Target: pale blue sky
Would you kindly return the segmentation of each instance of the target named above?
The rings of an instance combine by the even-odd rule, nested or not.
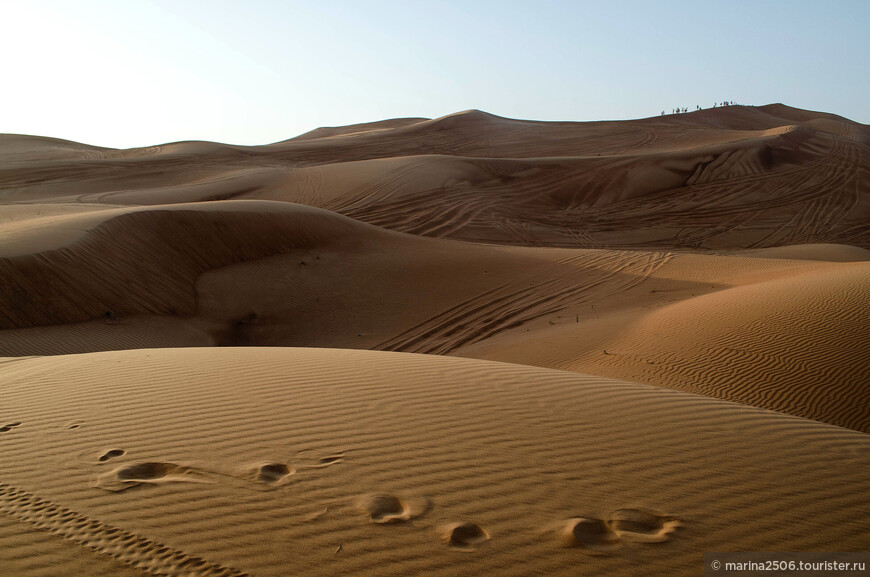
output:
[[[831,112],[870,124],[870,2],[864,0],[823,2],[795,1],[642,2],[638,1],[442,1],[92,0],[0,0],[0,53],[3,83],[0,92],[0,132],[46,135],[113,147],[143,146],[178,140],[197,139],[243,144],[262,144],[292,137],[313,128],[408,116],[435,117],[474,107],[507,117],[549,120],[591,120],[640,118],[679,106],[706,107],[725,99],[753,105],[780,102],[798,107]]]

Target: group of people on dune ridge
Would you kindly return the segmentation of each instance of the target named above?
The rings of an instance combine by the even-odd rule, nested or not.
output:
[[[714,103],[712,108],[716,108],[718,106],[732,106],[736,104],[732,101],[724,101],[720,103]],[[672,113],[670,114],[684,113],[688,112],[688,108],[682,107],[672,108]],[[696,104],[696,110],[703,110],[703,108]],[[661,116],[665,115],[667,111],[663,110],[661,112]]]

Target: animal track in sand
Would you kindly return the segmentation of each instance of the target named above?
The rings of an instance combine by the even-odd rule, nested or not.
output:
[[[6,432],[10,431],[14,428],[19,426],[23,423],[19,422],[13,422],[0,427],[0,432]]]
[[[159,462],[143,462],[129,465],[125,465],[99,476],[91,485],[98,488],[114,492],[118,492],[144,484],[159,484],[167,482],[206,482],[201,472],[193,468],[181,466],[173,463]]]
[[[646,543],[659,543],[667,541],[681,524],[679,520],[674,517],[660,514],[645,509],[620,509],[611,514],[608,521],[609,526],[622,540]]]
[[[359,497],[356,501],[356,508],[366,514],[372,523],[384,524],[401,523],[421,515],[427,511],[429,506],[428,498],[413,498],[405,499],[386,494],[370,494]]]
[[[107,451],[97,459],[101,462],[106,462],[113,458],[119,457],[125,455],[126,451],[122,449],[112,449]]]
[[[484,543],[490,539],[489,533],[477,524],[468,522],[458,522],[449,524],[442,527],[440,531],[443,539],[452,547],[466,551],[471,551],[478,545]]]
[[[265,484],[275,486],[286,484],[291,476],[295,474],[295,469],[284,463],[266,463],[258,466],[255,469],[257,476],[257,480]]]

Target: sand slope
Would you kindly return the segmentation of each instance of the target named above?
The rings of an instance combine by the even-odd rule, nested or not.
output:
[[[570,370],[675,388],[782,411],[867,432],[870,373],[870,264],[863,249],[838,245],[808,245],[724,255],[592,249],[513,248],[414,237],[369,226],[331,212],[292,204],[264,201],[226,201],[103,210],[27,220],[5,227],[10,234],[0,245],[0,354],[25,356],[158,347],[221,346],[319,346],[458,355]]]
[[[124,564],[160,575],[412,574],[461,575],[494,572],[505,575],[588,573],[626,575],[698,575],[704,552],[726,547],[739,550],[860,550],[868,548],[868,437],[864,434],[695,395],[564,372],[463,359],[362,351],[246,348],[130,351],[16,360],[0,365],[5,430],[0,435],[0,528],[0,564],[25,577],[47,573],[26,551],[57,561],[51,568],[69,575],[114,574]],[[620,533],[591,531],[601,519]],[[87,571],[76,559],[94,559]]]
[[[0,135],[0,198],[7,202],[75,202],[126,204],[159,204],[235,198],[282,200],[326,208],[385,228],[425,235],[524,245],[640,248],[751,248],[806,243],[837,243],[868,247],[868,170],[870,166],[870,128],[833,115],[773,105],[761,107],[732,107],[622,122],[536,122],[506,119],[479,111],[467,111],[432,120],[404,119],[317,130],[292,140],[254,148],[188,141],[120,152],[46,140],[39,155],[36,137]]]
[[[866,385],[870,356],[867,319],[869,307],[867,262],[839,263],[786,259],[678,255],[640,251],[510,249],[435,241],[385,233],[324,212],[279,203],[277,213],[255,202],[197,206],[195,211],[178,204],[171,210],[125,210],[62,248],[4,259],[4,330],[0,332],[0,350],[7,355],[54,354],[149,347],[237,345],[331,346],[470,356],[587,372],[708,394],[867,431],[870,427],[863,405],[870,395]],[[70,240],[68,228],[39,238],[42,242]],[[216,230],[223,234],[220,244],[209,239]]]
[[[29,343],[46,340],[36,331],[16,332],[20,329],[44,329],[91,322],[81,332],[114,330],[119,337],[119,348],[134,348],[123,338],[142,316],[158,316],[169,322],[188,320],[214,323],[214,344],[310,344],[367,347],[382,343],[479,293],[523,291],[544,307],[553,296],[544,289],[535,297],[535,286],[558,288],[578,279],[575,252],[522,249],[424,239],[382,230],[326,211],[292,204],[263,201],[235,201],[106,210],[24,222],[0,246],[2,328],[10,330],[0,338],[5,355],[73,353],[69,346],[87,347],[87,342],[48,337],[55,347],[28,349]],[[642,270],[650,255],[627,253],[612,262],[614,271],[598,274],[594,262],[608,259],[587,250],[588,271],[608,278]],[[578,293],[589,288],[578,284],[572,290]],[[622,263],[634,267],[622,272]]]
[[[275,576],[280,575],[698,575],[705,550],[857,551],[870,549],[870,460],[870,129],[834,115],[771,105],[727,108],[623,122],[530,122],[470,110],[436,119],[405,118],[317,130],[286,141],[253,147],[190,141],[120,151],[42,137],[0,135],[0,573],[26,577],[65,575]]]
[[[539,322],[455,351],[459,355],[552,367],[659,385],[750,404],[870,432],[870,386],[870,261],[840,262],[798,260],[792,257],[827,256],[833,261],[861,256],[850,247],[795,247],[780,258],[748,258],[736,256],[678,255],[669,260],[631,295],[596,303],[596,313],[578,302],[544,322]]]

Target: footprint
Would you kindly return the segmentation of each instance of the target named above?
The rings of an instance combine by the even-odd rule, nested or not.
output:
[[[617,549],[619,545],[619,537],[604,520],[592,517],[574,517],[563,522],[558,529],[559,536],[564,545],[570,547],[581,547],[584,551],[594,554],[602,554]]]
[[[168,482],[207,482],[203,477],[201,472],[192,468],[164,462],[145,462],[129,465],[125,465],[99,476],[91,485],[98,488],[115,492],[120,492],[144,484],[158,484]]]
[[[185,468],[175,464],[160,462],[146,462],[118,468],[115,472],[118,479],[124,481],[152,481],[166,477],[175,474],[182,474]]]
[[[661,515],[652,511],[641,509],[620,509],[612,513],[608,521],[609,526],[622,540],[635,542],[650,543],[661,543],[669,540],[671,536],[681,524],[679,520],[674,517],[666,515]]]
[[[277,486],[285,484],[289,481],[291,476],[297,471],[293,468],[284,463],[266,463],[255,467],[255,469],[258,481],[271,486]]]
[[[97,459],[101,462],[105,462],[113,458],[119,457],[125,455],[126,451],[121,449],[113,449],[106,452],[101,456]]]
[[[381,524],[401,523],[421,515],[427,511],[429,506],[429,499],[419,498],[403,499],[392,495],[380,494],[371,494],[359,497],[356,502],[357,509],[366,514],[371,522]]]
[[[14,428],[19,426],[23,423],[19,422],[13,422],[0,427],[0,432],[6,432],[10,431]]]
[[[484,543],[490,539],[488,532],[475,523],[465,522],[459,523],[452,523],[441,528],[441,535],[451,547],[466,551],[474,550],[475,546]]]

